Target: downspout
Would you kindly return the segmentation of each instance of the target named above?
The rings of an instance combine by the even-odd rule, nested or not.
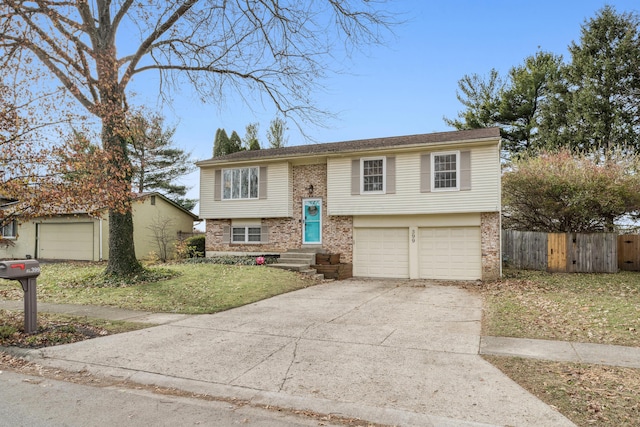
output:
[[[102,216],[100,216],[99,221],[99,261],[103,261],[103,220]]]

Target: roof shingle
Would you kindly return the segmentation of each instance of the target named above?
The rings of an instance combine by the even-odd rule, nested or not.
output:
[[[326,143],[293,146],[247,151],[242,151],[202,161],[195,163],[199,166],[210,164],[275,158],[354,152],[375,149],[437,144],[451,142],[459,142],[500,138],[500,128],[488,128],[412,135]]]

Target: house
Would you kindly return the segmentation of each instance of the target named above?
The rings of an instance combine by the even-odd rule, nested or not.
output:
[[[200,217],[206,220],[206,255],[279,253],[302,248],[341,254],[342,262],[353,263],[353,275],[359,277],[447,279],[458,280],[489,280],[500,276],[500,216],[501,210],[500,157],[500,133],[498,128],[480,129],[309,145],[239,152],[198,162],[200,170]]]
[[[0,258],[19,259],[31,257],[40,259],[81,260],[92,261],[107,260],[109,256],[108,238],[109,232],[108,212],[105,210],[98,218],[79,212],[60,214],[44,218],[37,218],[22,222],[16,219],[1,229],[3,238],[0,242]],[[174,251],[174,245],[179,232],[191,234],[196,216],[159,193],[135,194],[132,210],[136,255],[138,259],[150,258],[166,249],[170,258]]]

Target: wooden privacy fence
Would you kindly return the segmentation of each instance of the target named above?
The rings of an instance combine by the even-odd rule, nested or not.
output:
[[[524,269],[546,270],[552,272],[579,272],[594,273],[599,272],[614,273],[618,271],[618,256],[619,246],[617,233],[560,233],[526,232],[511,230],[502,230],[502,247],[504,261],[514,267]],[[636,263],[640,266],[640,260]]]

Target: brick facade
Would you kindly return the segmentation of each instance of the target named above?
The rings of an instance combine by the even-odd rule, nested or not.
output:
[[[482,280],[487,281],[494,280],[500,277],[501,267],[500,234],[500,212],[481,213],[481,241],[482,263]]]
[[[326,198],[327,168],[326,164],[297,165],[292,168],[293,194],[292,218],[263,218],[260,225],[268,227],[268,243],[258,244],[235,244],[223,243],[223,227],[231,225],[231,219],[215,220],[206,220],[206,252],[213,252],[281,253],[289,249],[302,248],[302,207],[303,199],[310,198],[317,198],[322,199],[322,248],[330,253],[341,253],[341,262],[352,263],[353,238],[352,216],[327,216]],[[308,189],[313,184],[313,191],[311,195]]]

